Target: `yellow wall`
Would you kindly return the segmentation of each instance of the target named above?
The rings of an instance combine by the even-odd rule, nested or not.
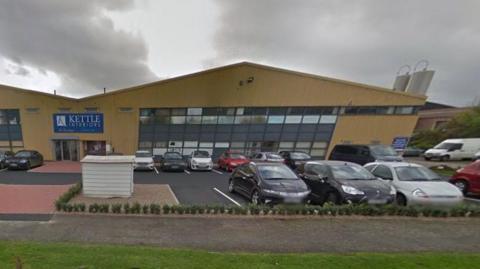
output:
[[[374,105],[424,105],[425,96],[418,96],[395,92],[375,87],[283,70],[247,63],[243,63],[127,89],[77,100],[22,90],[0,85],[0,108],[20,108],[24,143],[26,148],[39,150],[48,159],[53,159],[51,141],[52,136],[77,136],[82,140],[104,140],[115,148],[116,153],[132,154],[138,148],[139,108],[174,107],[231,107],[254,106],[351,106]],[[409,136],[416,122],[417,116],[340,116],[331,145],[343,140],[368,143],[372,140],[379,140],[385,143],[390,143],[393,136],[404,135]],[[53,134],[52,114],[58,112],[59,107],[72,107],[71,112],[85,112],[85,107],[98,107],[100,112],[104,114],[104,134]],[[29,107],[40,107],[39,114],[27,113],[25,109]],[[120,112],[119,107],[131,107],[133,112]],[[253,83],[245,83],[248,77],[254,77]],[[240,81],[244,81],[243,86],[238,85]]]

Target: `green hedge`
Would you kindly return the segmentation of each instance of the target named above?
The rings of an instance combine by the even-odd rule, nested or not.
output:
[[[264,215],[291,216],[295,215],[312,216],[395,216],[418,217],[480,217],[480,207],[472,205],[464,205],[456,207],[443,209],[437,208],[422,207],[410,206],[404,207],[393,205],[386,205],[382,206],[362,204],[358,205],[335,205],[327,204],[323,206],[301,205],[279,205],[274,207],[263,205],[258,206],[250,205],[244,207],[217,205],[207,205],[203,206],[195,205],[164,205],[162,206],[158,204],[142,205],[138,203],[130,204],[93,204],[88,207],[88,212],[93,213],[136,214],[142,214],[165,215],[171,214],[182,215],[194,215],[198,214],[209,215]],[[85,204],[61,205],[58,210],[66,212],[85,212]]]
[[[86,208],[85,204],[78,204],[70,205],[68,204],[69,202],[72,198],[80,193],[82,189],[82,186],[80,182],[71,187],[68,191],[60,196],[55,202],[55,207],[57,211],[73,212],[83,212],[87,209]]]

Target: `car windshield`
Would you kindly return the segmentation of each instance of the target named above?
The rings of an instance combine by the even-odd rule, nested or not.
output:
[[[177,160],[184,159],[181,157],[183,156],[178,153],[165,153],[164,158],[166,159]]]
[[[332,165],[331,168],[332,173],[335,179],[348,180],[370,180],[377,179],[370,172],[361,166],[353,165]]]
[[[310,156],[308,154],[301,152],[292,152],[290,153],[291,159],[295,160],[299,160],[310,159]]]
[[[443,142],[445,143],[440,143],[440,144],[434,147],[434,149],[440,149],[449,150],[457,148],[461,148],[461,145],[463,144],[455,143],[449,143]]]
[[[19,151],[21,152],[17,152],[15,155],[15,157],[20,158],[24,158],[29,157],[31,156],[31,152],[25,151]]]
[[[285,179],[292,180],[298,179],[298,178],[292,170],[285,166],[280,165],[276,166],[267,166],[261,165],[263,166],[258,166],[258,169],[260,174],[263,179],[268,180],[281,180]]]
[[[209,156],[209,152],[205,151],[196,151],[193,153],[193,157],[200,158],[209,158],[210,154]]]
[[[281,159],[283,158],[279,155],[274,153],[267,153],[266,156],[268,159]]]
[[[399,155],[397,153],[392,147],[383,145],[372,145],[374,146],[370,146],[370,149],[373,154],[379,156],[395,156]]]
[[[152,157],[152,154],[149,152],[136,152],[135,156],[138,157]]]
[[[245,159],[247,158],[243,155],[239,153],[230,153],[228,156],[229,158],[234,159]]]
[[[440,176],[426,167],[420,167],[411,166],[407,167],[396,167],[395,169],[398,179],[402,181],[436,181],[441,180]]]

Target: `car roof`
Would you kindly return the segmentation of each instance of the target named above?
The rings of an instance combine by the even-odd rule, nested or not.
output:
[[[374,162],[366,164],[367,165],[375,164],[380,165],[380,164],[383,165],[390,167],[422,167],[424,166],[415,163],[405,162]]]

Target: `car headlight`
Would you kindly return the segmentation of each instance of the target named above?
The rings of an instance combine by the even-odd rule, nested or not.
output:
[[[5,162],[5,163],[9,164],[7,163],[10,163],[10,160],[6,159]]]
[[[395,195],[396,193],[396,189],[392,186],[390,186],[390,195]]]
[[[351,186],[343,185],[341,186],[343,191],[348,194],[357,195],[362,195],[366,194],[364,192],[357,189]]]
[[[414,190],[413,189],[412,194],[413,196],[427,198],[428,196],[425,192],[418,188]]]

